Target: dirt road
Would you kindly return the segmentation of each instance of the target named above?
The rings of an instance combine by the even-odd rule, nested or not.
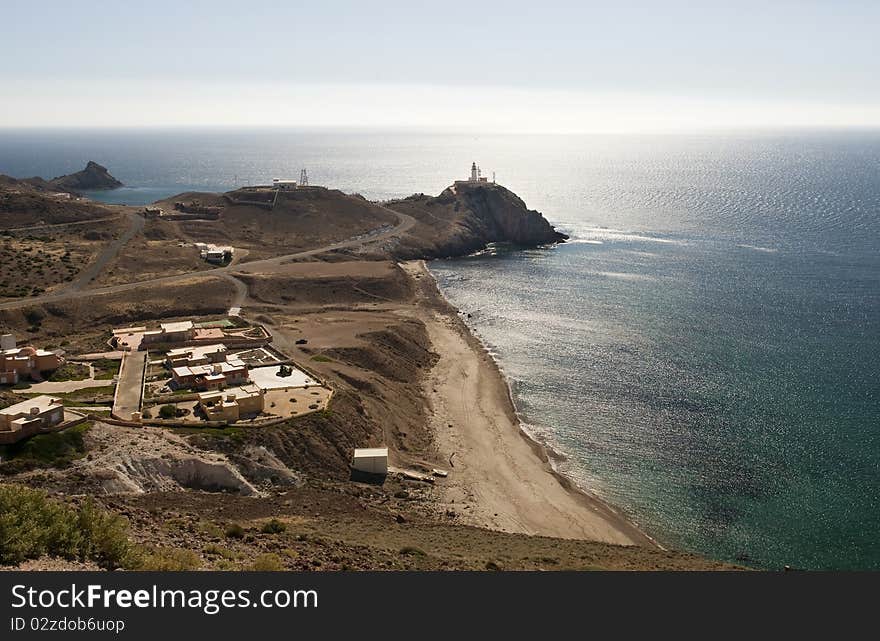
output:
[[[291,261],[337,250],[365,245],[386,240],[401,235],[413,227],[417,223],[411,216],[382,207],[398,218],[399,224],[392,228],[372,236],[355,238],[312,249],[276,257],[223,267],[198,273],[187,273],[109,286],[85,289],[84,285],[96,277],[123,245],[139,231],[130,229],[114,243],[65,290],[41,296],[21,299],[0,303],[0,310],[14,309],[87,296],[125,292],[145,286],[163,285],[201,278],[223,277],[232,276],[236,273],[268,272]],[[237,297],[242,297],[239,289]],[[141,228],[144,222],[141,218]]]

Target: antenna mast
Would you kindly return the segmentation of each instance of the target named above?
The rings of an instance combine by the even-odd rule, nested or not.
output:
[[[301,171],[300,180],[300,186],[308,186],[309,182],[308,181],[308,176],[307,171],[304,167]]]

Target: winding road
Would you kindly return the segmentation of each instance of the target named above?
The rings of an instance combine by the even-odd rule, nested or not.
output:
[[[221,277],[236,285],[236,295],[231,307],[241,307],[247,295],[247,287],[233,276],[237,273],[254,273],[271,271],[291,261],[337,250],[366,245],[400,236],[417,224],[415,218],[380,205],[376,206],[395,216],[399,221],[397,225],[374,235],[366,235],[320,247],[285,255],[222,267],[203,272],[179,274],[140,281],[86,289],[86,285],[94,279],[118,253],[124,245],[143,229],[145,220],[140,216],[131,212],[133,219],[128,230],[102,250],[98,257],[65,289],[40,296],[20,299],[0,303],[0,310],[17,309],[36,305],[92,296],[125,292],[144,287],[170,284],[198,279]]]

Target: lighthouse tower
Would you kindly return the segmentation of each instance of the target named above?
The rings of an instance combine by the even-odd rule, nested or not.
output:
[[[480,170],[474,161],[472,165],[471,172],[470,181],[474,182],[478,182],[480,179]]]

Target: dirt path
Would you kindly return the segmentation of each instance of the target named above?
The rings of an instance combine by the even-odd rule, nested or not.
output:
[[[118,220],[121,216],[115,215],[106,217],[60,223],[42,224],[33,225],[22,227],[2,229],[3,232],[12,232],[35,231],[64,227],[88,225]]]
[[[415,219],[407,215],[387,209],[397,217],[400,223],[393,228],[371,237],[346,240],[321,247],[243,264],[229,266],[198,273],[187,273],[128,283],[87,289],[77,288],[73,286],[87,276],[89,281],[97,276],[110,260],[97,260],[68,288],[63,291],[32,298],[22,299],[0,303],[0,309],[14,309],[80,297],[124,292],[146,286],[162,285],[202,278],[225,277],[226,274],[263,272],[269,272],[291,261],[309,257],[341,249],[365,245],[386,240],[401,235],[413,227],[416,223]],[[131,236],[116,248],[117,252],[137,231],[133,231]],[[121,241],[124,236],[116,241]]]
[[[129,228],[118,237],[104,247],[95,259],[83,270],[77,276],[69,285],[56,294],[67,294],[81,291],[91,283],[106,267],[129,241],[142,231],[145,225],[145,218],[133,212],[125,212],[124,216],[129,218]]]
[[[53,394],[60,393],[68,393],[83,389],[92,388],[105,387],[112,384],[113,380],[91,379],[85,379],[76,381],[45,381],[33,384],[27,389],[22,391],[29,393]]]

